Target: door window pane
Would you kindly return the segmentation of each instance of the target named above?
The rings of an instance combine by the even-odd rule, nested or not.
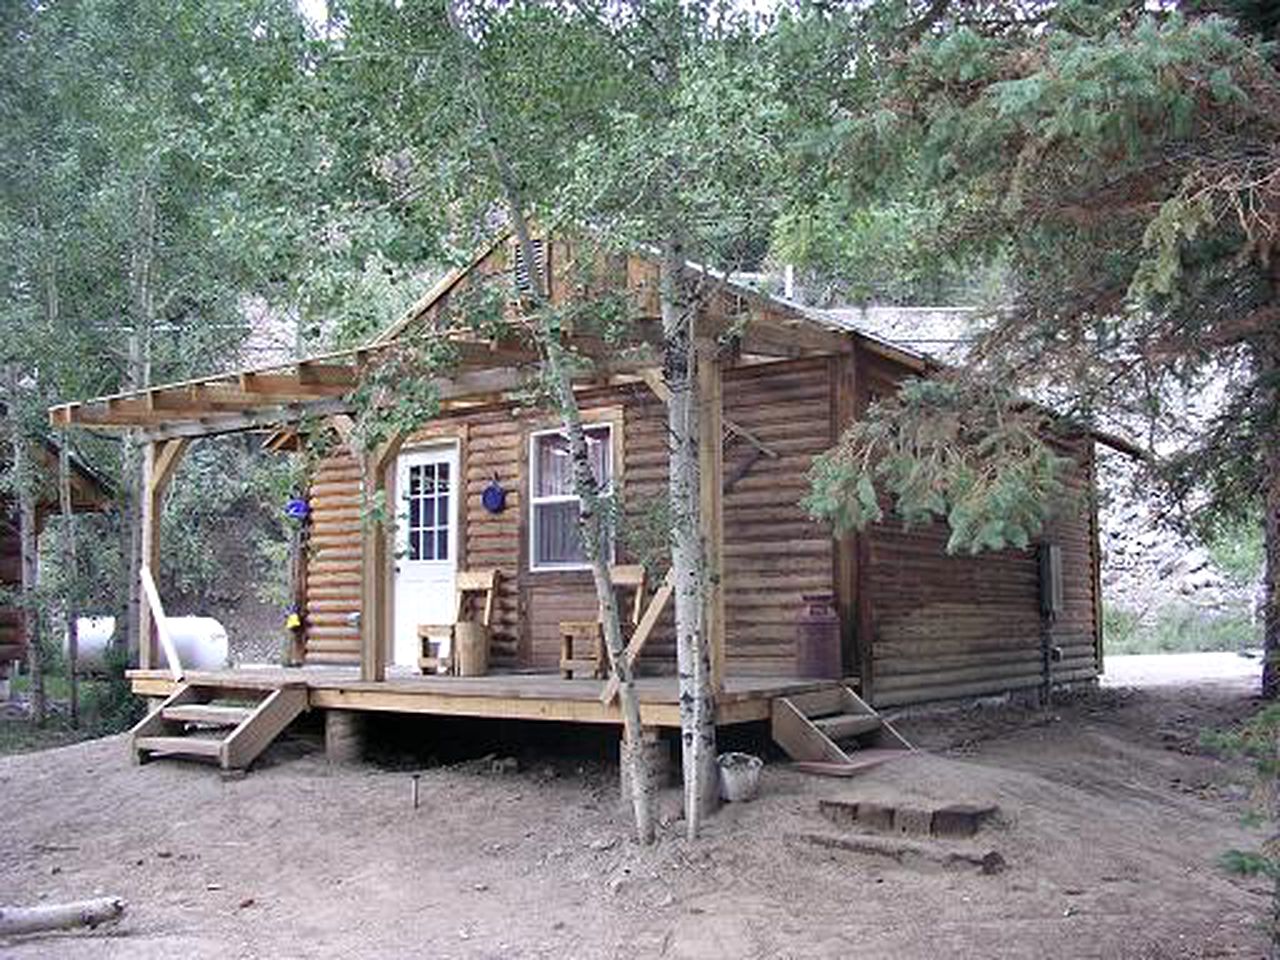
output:
[[[449,491],[450,466],[446,463],[412,464],[408,470],[405,519],[406,523],[406,551],[408,560],[447,560],[449,551],[448,543],[451,520],[451,495]]]

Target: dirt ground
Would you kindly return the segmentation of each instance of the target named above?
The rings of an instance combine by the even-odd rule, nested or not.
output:
[[[1074,958],[1257,957],[1264,952],[1259,922],[1269,903],[1265,881],[1227,875],[1216,861],[1230,847],[1254,847],[1260,834],[1242,825],[1251,778],[1246,766],[1199,753],[1199,732],[1231,725],[1255,708],[1247,681],[1235,678],[1179,687],[1103,688],[1056,705],[1052,711],[990,706],[905,718],[900,728],[925,750],[847,781],[799,775],[771,756],[758,801],[724,807],[693,846],[682,840],[676,790],[662,796],[666,821],[658,845],[642,850],[630,840],[619,810],[615,768],[553,754],[546,744],[524,749],[519,771],[498,772],[488,760],[435,766],[400,756],[380,766],[330,767],[312,737],[295,737],[276,745],[248,778],[225,782],[210,768],[168,761],[132,767],[120,737],[0,759],[0,903],[29,905],[112,893],[128,900],[127,917],[113,929],[0,942],[0,955],[18,958],[426,957],[431,958]],[[816,802],[823,797],[904,802],[981,801],[999,804],[1000,820],[970,841],[924,840],[932,851],[999,851],[1008,868],[994,875],[917,856],[902,859],[816,845],[806,835],[840,839],[853,833],[820,817]],[[410,804],[411,773],[420,772],[421,807]]]

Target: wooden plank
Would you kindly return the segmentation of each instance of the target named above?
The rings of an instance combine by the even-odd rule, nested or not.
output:
[[[778,452],[762,440],[754,433],[729,418],[723,418],[724,430],[745,440],[766,456],[775,459],[780,456]],[[670,393],[660,371],[655,368],[645,368],[638,371],[638,376],[662,403],[669,403]]]
[[[772,701],[771,734],[773,740],[794,760],[844,764],[850,761],[849,756],[824,734],[786,697]]]
[[[270,745],[296,717],[308,708],[308,691],[305,684],[292,684],[275,690],[263,700],[247,719],[222,741],[222,750],[219,757],[223,769],[245,769]]]
[[[628,665],[632,667],[639,658],[648,639],[661,616],[674,590],[674,573],[669,569],[663,581],[655,592],[644,612],[626,648],[625,653]],[[619,684],[616,676],[611,673],[599,700],[606,705],[612,703],[618,692]]]
[[[174,755],[184,755],[217,758],[221,755],[224,741],[210,737],[188,736],[147,736],[135,738],[134,748],[140,753],[156,753]]]
[[[182,680],[183,670],[177,650],[173,642],[164,610],[149,565],[144,562],[140,568],[140,577],[145,599],[144,606],[149,608],[154,626],[168,665],[168,669],[174,680]]]
[[[164,685],[163,689],[139,690],[135,685],[133,693],[164,697],[163,702],[139,721],[130,731],[128,740],[131,759],[136,762],[140,759],[136,741],[141,737],[162,736],[169,727],[164,717],[164,711],[180,705],[196,703],[201,699],[202,694],[195,688],[187,684],[175,682],[169,674],[159,674]]]
[[[564,680],[548,675],[518,675],[469,678],[399,677],[376,683],[359,681],[357,669],[346,671],[329,668],[321,671],[243,670],[196,672],[188,677],[206,689],[215,688],[220,696],[253,696],[256,691],[271,690],[294,679],[307,684],[311,707],[393,712],[597,723],[622,723],[618,709],[599,702],[600,681]],[[734,678],[717,705],[717,723],[723,725],[769,719],[772,698],[790,692],[803,692],[829,686],[829,682],[799,681],[773,677],[751,678]],[[679,708],[675,678],[644,677],[637,681],[645,723],[675,728],[679,726]],[[161,671],[129,671],[133,692],[148,696],[164,696],[179,686]]]
[[[384,679],[390,634],[393,570],[393,553],[388,544],[389,531],[386,522],[371,516],[366,518],[362,535],[362,552],[359,578],[361,587],[361,619],[360,623],[362,679],[377,681]],[[366,456],[364,471],[367,499],[387,498],[389,465],[393,462],[405,438],[397,435]]]
[[[189,704],[164,707],[160,712],[162,718],[167,721],[186,723],[195,723],[220,726],[237,726],[252,715],[253,710],[249,708],[210,704]]]
[[[858,561],[856,532],[850,530],[836,538],[832,552],[834,592],[841,628],[842,661],[846,672],[861,672],[863,653],[858,642],[857,617],[857,589]],[[829,374],[832,383],[831,442],[833,446],[857,418],[857,395],[856,362],[852,355],[831,358]]]

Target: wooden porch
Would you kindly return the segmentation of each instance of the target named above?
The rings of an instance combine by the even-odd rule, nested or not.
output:
[[[180,681],[164,670],[135,670],[128,673],[135,694],[156,698],[167,697],[182,684],[214,688],[225,697],[305,685],[308,709],[361,711],[583,723],[622,724],[618,702],[602,703],[605,681],[593,679],[562,679],[558,674],[532,673],[493,674],[479,677],[427,676],[390,669],[383,681],[362,680],[358,667],[246,667],[219,671],[188,671]],[[775,699],[837,688],[842,682],[778,677],[728,677],[717,697],[717,724],[722,726],[770,719]],[[636,686],[641,702],[641,720],[645,726],[679,728],[678,679],[673,676],[637,677]]]

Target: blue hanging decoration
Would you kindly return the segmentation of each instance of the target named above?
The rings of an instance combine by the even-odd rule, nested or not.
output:
[[[289,498],[285,506],[285,513],[289,518],[300,521],[306,520],[310,512],[310,507],[308,502],[304,497],[295,496]]]
[[[482,505],[486,511],[492,514],[501,513],[505,508],[506,493],[501,484],[496,474],[493,479],[482,492],[481,497]]]

